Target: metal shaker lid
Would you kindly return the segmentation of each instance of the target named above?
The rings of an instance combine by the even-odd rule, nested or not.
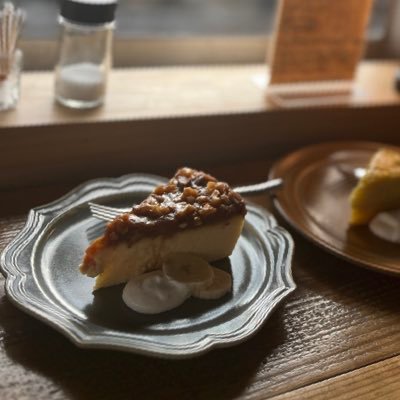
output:
[[[67,20],[72,22],[86,24],[92,24],[94,25],[113,22],[115,18],[115,12],[117,5],[117,0],[63,0],[61,7],[60,15]]]

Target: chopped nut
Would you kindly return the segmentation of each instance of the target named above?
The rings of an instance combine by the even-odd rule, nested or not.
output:
[[[134,211],[137,215],[141,216],[139,215],[145,216],[151,213],[154,206],[150,204],[146,203],[141,203],[141,204],[135,207],[134,206]]]
[[[225,192],[228,192],[229,188],[227,184],[223,182],[219,182],[216,184],[216,188],[221,194]]]
[[[181,168],[178,172],[180,176],[191,177],[193,173],[193,170],[189,168],[184,167],[186,168]]]
[[[164,188],[161,184],[160,186],[158,186],[154,189],[154,193],[158,195],[162,195],[164,192]]]
[[[230,199],[229,199],[228,195],[224,194],[221,196],[221,199],[224,204],[228,204],[230,203]]]
[[[176,215],[178,218],[182,218],[186,216],[192,215],[195,211],[196,210],[194,206],[189,204],[184,207],[177,210]]]
[[[171,193],[177,190],[177,189],[176,185],[172,184],[169,184],[165,186],[165,193]]]
[[[221,203],[221,199],[219,197],[213,196],[210,199],[210,204],[214,207],[219,207]]]
[[[196,200],[199,204],[203,204],[207,202],[208,202],[208,197],[206,196],[200,196],[199,197],[198,196]]]
[[[219,198],[220,196],[220,192],[218,190],[214,190],[211,195],[211,197],[214,197]]]
[[[206,216],[214,214],[217,211],[216,208],[215,208],[209,204],[205,204],[199,211],[201,215]]]
[[[212,193],[215,189],[216,185],[216,182],[211,181],[207,183],[207,191],[208,193]]]
[[[140,216],[145,216],[151,218],[156,218],[163,215],[167,214],[170,212],[170,208],[166,206],[155,203],[157,204],[142,203],[134,209],[135,213]]]
[[[196,198],[198,194],[198,192],[195,188],[189,187],[185,187],[182,194],[184,198],[185,197],[192,197]]]
[[[238,193],[234,192],[230,192],[232,193],[231,196],[232,200],[237,204],[241,204],[243,201],[241,197]]]
[[[188,177],[183,176],[179,176],[176,181],[176,185],[180,187],[184,187],[187,186],[190,180]]]
[[[162,215],[168,214],[170,211],[169,207],[164,206],[162,205],[158,205],[153,208],[153,211],[155,214]]]
[[[162,195],[166,193],[170,193],[175,191],[177,190],[177,186],[171,183],[170,183],[166,185],[161,185],[157,187],[154,189],[154,193],[157,195]]]

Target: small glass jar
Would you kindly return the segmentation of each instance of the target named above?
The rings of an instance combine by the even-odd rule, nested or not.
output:
[[[20,96],[20,80],[22,68],[23,57],[22,50],[16,49],[13,54],[5,56],[0,54],[0,111],[12,109],[16,107]]]
[[[114,18],[116,6],[116,0],[104,0],[95,2],[88,0],[64,0],[59,18],[62,29],[59,60],[56,67],[55,88],[55,98],[61,104],[71,108],[84,109],[97,107],[103,103],[105,95],[108,76],[112,61],[112,46],[113,30],[115,25]]]

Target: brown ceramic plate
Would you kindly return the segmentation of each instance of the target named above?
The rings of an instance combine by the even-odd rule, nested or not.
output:
[[[284,185],[275,198],[275,205],[282,216],[299,232],[326,250],[359,265],[383,272],[400,275],[400,245],[391,243],[378,238],[369,230],[368,226],[356,227],[349,227],[348,221],[350,213],[349,196],[357,181],[351,172],[354,168],[366,166],[374,152],[383,146],[395,148],[400,152],[400,148],[369,142],[335,142],[311,146],[292,153],[275,164],[270,173],[270,178],[283,178]]]

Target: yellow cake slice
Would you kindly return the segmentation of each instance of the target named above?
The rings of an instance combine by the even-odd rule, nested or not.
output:
[[[203,172],[187,168],[181,168],[167,184],[159,186],[141,203],[133,208],[129,213],[122,214],[108,224],[104,235],[93,242],[86,250],[80,271],[90,277],[96,277],[94,290],[125,282],[138,275],[151,270],[161,268],[163,260],[170,253],[182,252],[195,254],[210,262],[227,257],[231,254],[240,235],[243,226],[246,209],[243,199],[226,184]]]
[[[384,148],[376,153],[371,160],[365,174],[360,180],[358,184],[352,192],[350,197],[351,207],[351,214],[350,223],[353,225],[359,225],[366,224],[379,212],[393,209],[400,208],[400,153],[390,149]]]

